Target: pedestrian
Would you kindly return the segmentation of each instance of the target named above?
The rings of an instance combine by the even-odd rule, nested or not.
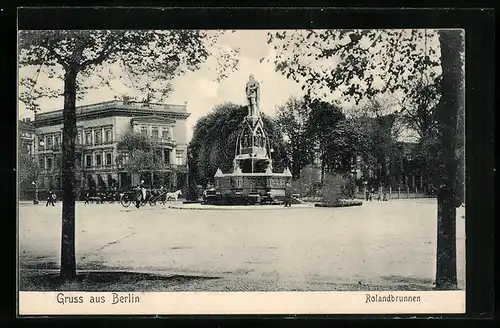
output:
[[[146,197],[147,196],[145,182],[144,184],[144,180],[141,180],[140,186],[142,193],[142,199],[144,203],[147,200]]]
[[[139,208],[141,204],[141,202],[146,202],[146,190],[144,182],[144,180],[141,180],[140,184],[138,185],[137,189],[139,192],[139,193],[136,198],[136,208]]]
[[[52,191],[50,189],[47,197],[47,201],[46,206],[47,208],[49,204],[52,204],[52,206],[55,206],[54,201],[54,195]]]
[[[288,181],[285,186],[285,203],[284,207],[291,207],[292,203],[292,188],[290,183]]]

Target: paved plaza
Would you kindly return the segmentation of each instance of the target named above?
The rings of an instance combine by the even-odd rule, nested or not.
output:
[[[76,249],[78,270],[116,270],[155,273],[167,275],[188,275],[242,279],[350,284],[376,284],[380,285],[411,284],[432,287],[435,274],[436,242],[436,201],[431,199],[415,199],[384,202],[366,202],[361,206],[342,208],[315,208],[304,204],[290,208],[276,207],[264,209],[252,208],[232,208],[204,210],[176,209],[165,206],[146,207],[138,209],[134,207],[125,208],[118,204],[87,205],[76,203]],[[19,210],[19,260],[22,271],[37,269],[57,269],[59,265],[60,247],[61,203],[53,207],[41,205],[20,205]],[[459,287],[465,288],[465,221],[462,217],[463,208],[457,211],[457,248]]]

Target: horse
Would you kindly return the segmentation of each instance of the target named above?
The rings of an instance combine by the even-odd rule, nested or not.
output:
[[[165,196],[166,198],[166,200],[173,199],[171,200],[177,201],[180,194],[181,195],[182,195],[182,191],[180,190],[178,190],[174,192],[167,192]]]

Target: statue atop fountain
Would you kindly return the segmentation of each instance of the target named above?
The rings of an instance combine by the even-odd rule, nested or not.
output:
[[[246,85],[246,89],[245,89],[248,101],[248,104],[249,112],[248,116],[255,117],[259,117],[260,115],[259,109],[260,95],[260,86],[259,82],[255,80],[255,79],[252,73],[249,77],[249,80]]]

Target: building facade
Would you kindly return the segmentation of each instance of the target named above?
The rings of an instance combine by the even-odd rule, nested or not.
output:
[[[19,145],[24,151],[23,153],[30,155],[30,156],[34,156],[34,142],[36,137],[35,132],[36,134],[36,129],[33,123],[30,118],[26,118],[19,121],[18,127],[19,139]]]
[[[77,107],[77,136],[75,141],[76,163],[76,184],[82,189],[102,189],[113,188],[124,189],[136,184],[143,178],[140,174],[128,172],[125,164],[116,161],[119,155],[117,145],[123,135],[130,132],[138,132],[146,135],[162,149],[163,166],[161,170],[169,181],[164,180],[157,183],[175,188],[178,183],[178,176],[185,174],[185,169],[187,157],[187,131],[186,120],[189,116],[186,104],[182,105],[160,104],[114,101]],[[57,190],[61,188],[61,154],[63,121],[62,110],[35,114],[34,125],[36,129],[35,157],[39,164],[41,171],[39,182],[41,188],[51,188]],[[153,185],[154,181],[150,180],[148,184]]]

